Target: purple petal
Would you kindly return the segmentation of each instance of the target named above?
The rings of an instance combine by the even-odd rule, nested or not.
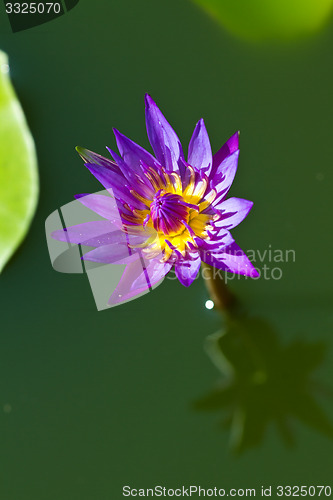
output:
[[[103,235],[107,233],[111,233],[117,230],[117,227],[113,225],[110,221],[94,221],[68,227],[64,230],[59,230],[55,231],[51,234],[52,238],[53,238],[59,241],[68,242],[72,244],[80,244],[90,239]]]
[[[201,257],[204,262],[217,268],[226,271],[231,272],[235,274],[239,274],[249,276],[254,278],[259,276],[258,272],[251,263],[245,254],[237,244],[233,242],[229,247],[223,248],[219,251],[209,252],[202,252]]]
[[[142,168],[143,162],[140,163],[141,172],[137,173],[137,171],[132,170],[130,166],[118,155],[113,151],[111,149],[107,148],[117,163],[118,166],[124,176],[130,184],[133,189],[144,198],[152,199],[154,195],[155,191],[152,186],[150,182],[144,173],[144,169]]]
[[[113,244],[115,240],[115,231],[113,232],[106,233],[96,237],[91,238],[81,243],[86,246],[97,247]]]
[[[213,188],[217,191],[217,196],[215,200],[212,204],[214,207],[223,199],[224,199],[231,186],[235,176],[238,164],[239,150],[237,150],[226,158],[221,164],[214,177],[210,182],[210,187]]]
[[[126,244],[127,246],[140,245],[145,242],[154,234],[154,230],[150,228],[142,228],[141,234],[130,235],[118,228],[118,226],[110,221],[94,221],[68,227],[66,229],[54,231],[51,235],[53,239],[73,244],[81,244],[88,246],[96,247],[119,244]]]
[[[234,240],[231,234],[227,229],[223,228],[217,228],[208,233],[212,234],[211,240],[210,240],[212,243],[217,242],[219,243],[220,247],[224,246],[228,246],[232,244]]]
[[[213,163],[210,178],[213,178],[216,172],[221,164],[225,159],[225,158],[233,153],[237,150],[239,149],[239,132],[237,132],[232,136],[228,139],[228,140],[213,157]]]
[[[251,209],[253,205],[253,202],[243,199],[233,197],[220,203],[215,205],[215,209],[219,210],[222,214],[220,219],[214,222],[214,226],[228,229],[232,229],[245,219]]]
[[[116,200],[111,197],[106,195],[92,194],[87,195],[76,195],[75,198],[81,203],[88,208],[92,210],[99,215],[115,223],[119,228],[122,224]]]
[[[212,252],[218,249],[224,248],[229,246],[235,241],[229,231],[223,228],[219,228],[216,230],[211,232],[211,238],[207,239],[195,238],[196,243],[200,251],[207,252]]]
[[[140,295],[149,291],[149,286],[147,282],[140,287],[136,289],[131,289],[131,286],[137,277],[138,278],[143,272],[143,267],[139,255],[136,260],[128,265],[125,269],[121,278],[117,286],[111,296],[109,300],[109,305],[119,304],[125,301]]]
[[[175,272],[177,277],[181,284],[187,287],[190,286],[195,279],[199,271],[201,259],[198,253],[192,260],[183,260],[176,262],[175,267]]]
[[[84,148],[80,147],[76,147],[76,149],[79,154],[85,163],[92,163],[109,169],[115,172],[119,173],[119,169],[116,163],[98,154]]]
[[[204,173],[208,176],[210,172],[212,165],[212,154],[211,147],[207,131],[203,119],[200,119],[195,128],[189,144],[188,157],[188,163],[195,169]]]
[[[156,259],[149,260],[145,259],[145,272],[141,273],[141,274],[133,283],[131,287],[133,289],[139,288],[147,282],[150,287],[154,286],[159,281],[164,278],[164,277],[170,270],[173,264],[167,263],[161,263],[160,259]]]
[[[156,160],[152,155],[140,146],[115,129],[113,129],[117,144],[118,149],[120,154],[124,161],[132,170],[142,176],[142,170],[140,161],[148,165],[153,166]]]
[[[122,175],[95,164],[86,164],[85,165],[100,183],[113,194],[116,199],[122,202],[139,209],[147,209],[146,205],[140,201],[131,194],[127,185],[126,180]]]
[[[180,158],[184,159],[182,147],[180,142],[175,132],[163,115],[151,97],[147,93],[145,97],[146,111],[146,124],[148,137],[157,159],[161,165],[165,167],[167,171],[172,171],[179,172],[178,162]]]
[[[155,284],[163,278],[172,266],[167,264],[162,264],[158,261],[152,261],[148,264],[146,269],[143,268],[142,260],[139,258],[134,262],[130,263],[126,268],[117,286],[109,300],[109,304],[118,304],[142,294],[146,292]]]
[[[146,241],[152,235],[147,232],[143,230],[141,235],[130,235],[126,233],[122,232],[122,235],[126,234],[124,239],[119,236],[119,240],[115,240],[118,236],[116,231],[112,232],[106,233],[97,237],[94,237],[83,242],[82,242],[85,246],[100,247],[100,246],[113,244],[119,241],[119,243],[127,243],[127,245],[140,245]]]
[[[90,261],[94,262],[108,264],[117,263],[126,263],[129,257],[134,261],[137,257],[134,251],[127,246],[126,241],[101,246],[94,249],[84,254],[83,259],[86,261]],[[119,262],[121,259],[122,261],[126,258],[125,262]]]

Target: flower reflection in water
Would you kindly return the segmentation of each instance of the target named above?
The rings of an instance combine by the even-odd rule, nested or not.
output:
[[[326,349],[325,343],[319,342],[307,342],[303,340],[295,340],[286,345],[280,343],[278,334],[265,320],[235,314],[226,318],[225,329],[206,338],[206,351],[223,376],[219,386],[204,397],[194,403],[195,410],[214,411],[221,413],[221,426],[230,430],[230,446],[237,454],[261,444],[268,426],[274,421],[286,445],[292,445],[295,441],[293,433],[292,420],[296,419],[329,437],[333,437],[333,426],[316,399],[318,392],[328,393],[327,389],[313,380],[312,373],[323,361]]]

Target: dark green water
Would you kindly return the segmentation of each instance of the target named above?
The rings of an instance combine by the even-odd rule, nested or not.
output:
[[[1,48],[9,54],[13,81],[23,105],[37,145],[41,180],[41,199],[30,235],[0,277],[1,311],[0,387],[0,498],[6,500],[101,500],[122,498],[122,487],[145,488],[160,485],[172,488],[193,484],[208,488],[256,488],[259,497],[261,485],[332,485],[333,441],[327,428],[333,422],[332,283],[332,132],[333,42],[332,25],[316,38],[283,47],[255,47],[232,38],[187,1],[100,1],[96,4],[82,0],[74,10],[53,22],[13,35],[6,18],[2,17]],[[56,273],[51,267],[45,241],[44,221],[51,212],[72,200],[75,193],[98,191],[100,187],[73,150],[77,143],[103,154],[105,145],[115,147],[112,126],[148,148],[144,120],[144,92],[152,94],[186,146],[196,121],[204,116],[214,152],[234,131],[241,130],[239,169],[230,195],[254,200],[253,213],[233,233],[244,250],[295,250],[296,260],[282,263],[256,262],[257,266],[282,267],[282,279],[236,280],[229,285],[240,296],[250,316],[262,319],[269,344],[267,361],[274,383],[263,392],[231,389],[232,409],[243,397],[251,411],[248,432],[254,446],[237,455],[230,450],[231,429],[219,425],[231,413],[222,408],[211,412],[198,411],[195,405],[219,385],[222,376],[203,349],[204,339],[221,328],[219,314],[204,308],[208,296],[201,279],[185,290],[178,282],[167,280],[154,292],[118,308],[97,312],[86,277]],[[256,438],[264,410],[272,406],[286,419],[289,439],[293,435],[294,445],[289,448],[270,419],[260,442]],[[299,378],[312,395],[307,403],[299,399]],[[245,366],[252,353],[240,344],[237,348]],[[233,424],[233,433],[237,433],[245,412]],[[287,347],[300,340],[290,355]],[[298,417],[290,416],[290,402]],[[263,384],[259,374],[254,383]]]

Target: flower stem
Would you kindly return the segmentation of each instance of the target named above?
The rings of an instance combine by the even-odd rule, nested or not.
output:
[[[211,298],[215,306],[220,312],[225,313],[231,313],[234,308],[236,304],[236,297],[230,291],[221,277],[214,272],[214,268],[206,263],[202,263],[203,271],[204,269],[203,275],[205,284]]]

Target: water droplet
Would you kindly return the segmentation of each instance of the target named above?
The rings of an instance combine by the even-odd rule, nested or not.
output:
[[[214,307],[214,302],[211,300],[207,300],[205,303],[205,307],[209,310],[213,309]]]

